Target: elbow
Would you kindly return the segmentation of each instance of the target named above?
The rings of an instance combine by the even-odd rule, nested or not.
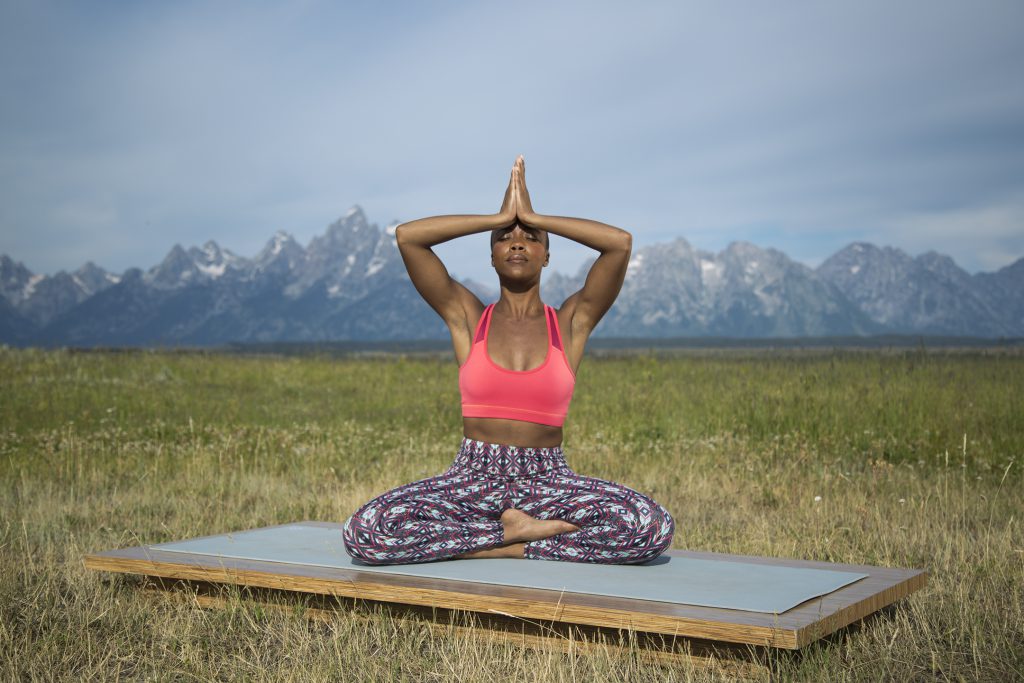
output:
[[[632,248],[632,234],[627,231],[623,230],[622,233],[622,237],[623,247],[625,251],[631,252]]]
[[[411,236],[409,232],[409,228],[404,224],[400,224],[395,229],[394,235],[397,246],[401,247],[409,244],[410,237],[414,236],[415,233]]]

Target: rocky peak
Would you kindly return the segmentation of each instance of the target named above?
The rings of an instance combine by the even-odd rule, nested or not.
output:
[[[114,274],[108,272],[91,261],[89,261],[73,272],[72,276],[74,280],[86,295],[91,295],[120,281],[120,277]]]
[[[970,275],[956,264],[951,257],[930,251],[917,257],[916,264],[926,271],[941,279],[956,283],[962,286],[970,286]]]
[[[845,248],[822,263],[817,270],[821,277],[835,286],[874,321],[895,331],[940,334],[998,336],[1010,329],[995,312],[984,291],[950,257],[930,251],[913,259],[901,250],[889,247],[881,248],[857,242]]]
[[[318,241],[322,244],[335,245],[346,247],[354,243],[365,242],[371,231],[374,238],[380,233],[376,227],[369,224],[361,207],[355,205],[342,217],[329,226],[323,238],[314,238],[313,243]]]
[[[297,242],[291,234],[283,230],[278,230],[254,259],[258,267],[265,270],[269,268],[283,268],[290,270],[302,262],[305,257],[306,253],[302,246]]]
[[[994,308],[1006,312],[1012,329],[1017,330],[1016,334],[1024,334],[1024,257],[1015,262],[992,273],[978,273],[972,278],[978,289],[991,301]]]
[[[827,259],[816,269],[818,274],[840,288],[844,294],[859,304],[863,305],[879,297],[887,296],[889,288],[906,278],[915,265],[912,258],[901,250],[889,247],[880,248],[869,243],[852,243]]]
[[[14,305],[27,298],[26,290],[43,276],[36,276],[20,262],[15,262],[6,255],[0,255],[0,295]]]
[[[689,243],[683,238],[678,238],[666,244],[652,245],[634,250],[627,268],[626,279],[637,278],[644,279],[650,276],[656,276],[667,269],[679,272],[694,272],[698,258],[697,253]],[[582,267],[579,275],[585,277],[590,267],[585,263],[586,271]],[[592,264],[593,259],[587,263]]]
[[[197,270],[192,259],[180,244],[176,243],[161,262],[146,273],[145,282],[156,289],[171,289],[189,284],[196,280]]]
[[[325,234],[313,239],[306,250],[306,261],[298,278],[286,287],[286,293],[294,298],[314,287],[321,287],[328,297],[334,299],[354,299],[362,295],[366,289],[366,279],[384,271],[390,272],[395,263],[401,263],[394,238],[381,231],[377,225],[368,223],[360,206],[353,206],[343,217],[329,226]]]
[[[207,279],[216,279],[222,276],[229,268],[237,268],[242,265],[245,260],[228,250],[221,248],[214,240],[208,240],[201,248],[191,247],[187,253],[198,271]]]
[[[357,271],[356,262],[368,260],[382,233],[377,226],[368,224],[361,208],[355,206],[341,218],[330,225],[324,235],[316,237],[311,241],[307,249],[307,253],[314,264],[323,264],[332,262],[340,255],[344,258],[350,257],[347,272]]]

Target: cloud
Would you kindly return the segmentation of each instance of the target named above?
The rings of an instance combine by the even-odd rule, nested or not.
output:
[[[914,254],[932,250],[950,255],[960,264],[971,270],[993,271],[1010,264],[1024,255],[1024,193],[997,204],[938,211],[914,213],[897,217],[873,234],[875,240],[897,245]]]
[[[787,3],[739,8],[715,3],[520,3],[516,5],[407,3],[391,7],[325,2],[185,3],[117,6],[29,3],[0,7],[0,85],[8,95],[0,115],[0,250],[43,272],[80,266],[84,254],[108,268],[149,267],[175,243],[198,244],[210,238],[239,253],[253,255],[276,229],[287,229],[305,243],[356,202],[378,223],[449,213],[482,213],[497,210],[514,156],[525,153],[534,203],[541,212],[589,217],[631,230],[635,247],[682,236],[701,248],[718,249],[737,238],[775,247],[813,264],[856,238],[911,248],[958,249],[950,254],[969,268],[990,268],[1004,251],[1022,251],[1012,232],[1024,177],[1024,91],[1018,86],[1024,51],[1019,35],[1024,6],[1008,2],[978,8],[950,2],[825,4]],[[477,279],[491,279],[485,238],[476,236],[439,246],[438,252]],[[594,251],[553,237],[553,268],[572,273]],[[974,220],[1002,228],[958,236]]]

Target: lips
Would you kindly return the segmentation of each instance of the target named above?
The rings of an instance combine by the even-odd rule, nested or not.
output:
[[[506,260],[509,262],[526,262],[527,260],[525,257],[517,256],[513,257],[511,257]]]

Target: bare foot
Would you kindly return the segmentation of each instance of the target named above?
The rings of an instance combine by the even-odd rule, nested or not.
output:
[[[504,511],[500,517],[504,528],[504,544],[509,544],[540,540],[563,533],[577,531],[579,527],[563,520],[542,520],[534,518],[520,510],[511,508]]]

